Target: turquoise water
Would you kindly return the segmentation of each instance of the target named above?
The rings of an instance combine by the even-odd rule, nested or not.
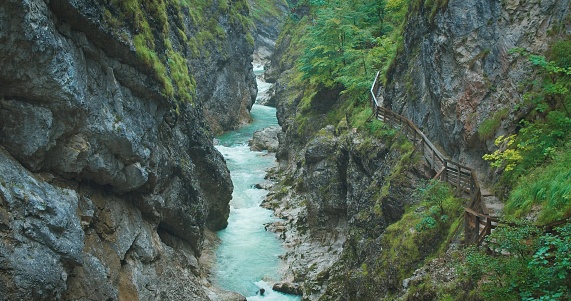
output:
[[[285,254],[280,241],[275,234],[264,229],[264,224],[276,221],[271,211],[259,206],[268,191],[252,188],[255,184],[263,182],[266,170],[275,165],[275,155],[262,152],[256,152],[250,151],[247,143],[254,131],[276,125],[275,108],[258,105],[254,105],[251,111],[253,122],[249,125],[236,131],[230,132],[218,137],[219,143],[217,148],[225,157],[234,185],[233,197],[230,203],[230,209],[229,224],[227,228],[217,233],[222,242],[216,253],[216,264],[214,269],[215,281],[221,288],[243,294],[250,301],[262,300],[269,301],[286,301],[301,300],[296,296],[291,296],[272,291],[271,287],[274,282],[279,280],[280,255]],[[266,292],[263,297],[258,295],[259,288],[264,288]]]

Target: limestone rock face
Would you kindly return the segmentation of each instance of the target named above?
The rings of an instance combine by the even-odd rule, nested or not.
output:
[[[5,298],[13,299],[17,296],[22,299],[60,299],[66,290],[66,281],[70,273],[70,267],[83,265],[84,234],[77,216],[79,197],[76,191],[55,186],[36,178],[19,164],[5,151],[0,150],[0,170],[2,177],[0,184],[0,194],[2,202],[0,208],[0,231],[2,239],[0,241],[0,265],[4,271],[9,271],[2,275],[1,287]],[[15,295],[9,294],[15,290],[28,288],[27,292],[23,291]]]
[[[277,232],[290,249],[283,258],[288,269],[285,280],[308,300],[319,300],[347,293],[343,290],[349,285],[355,290],[364,290],[360,283],[348,283],[353,280],[345,278],[355,270],[359,270],[363,259],[376,257],[382,252],[379,242],[386,227],[401,219],[406,205],[414,202],[413,195],[414,187],[422,177],[421,165],[410,162],[396,175],[393,171],[401,163],[402,151],[383,140],[367,139],[359,133],[336,134],[331,125],[319,131],[303,150],[302,164],[293,164],[282,171],[285,176],[275,187],[264,205],[275,210],[275,214],[282,219],[267,229]],[[292,187],[284,188],[284,182],[291,183]],[[387,289],[375,286],[375,290]],[[387,189],[386,193],[379,193],[383,189]]]
[[[261,2],[252,0],[248,0],[253,17],[254,25],[254,30],[253,34],[255,43],[254,44],[254,61],[263,65],[269,62],[275,47],[275,42],[277,39],[284,22],[285,17],[288,11],[288,4],[285,0],[280,0],[269,2]],[[269,5],[272,7],[263,7],[263,5]]]
[[[386,106],[414,121],[432,141],[437,143],[451,156],[477,165],[483,154],[491,150],[495,137],[513,130],[523,113],[513,109],[521,100],[523,96],[518,87],[530,78],[532,72],[525,59],[517,59],[508,52],[515,47],[522,47],[533,53],[544,54],[556,30],[569,34],[571,30],[569,19],[571,8],[569,0],[556,0],[527,2],[517,0],[501,1],[451,0],[431,18],[431,8],[426,9],[421,5],[417,11],[409,12],[410,17],[405,27],[403,51],[399,53],[392,69],[388,73],[384,98]],[[477,130],[481,124],[503,108],[509,113],[498,129],[487,137],[479,137]]]
[[[114,28],[104,20],[107,2],[84,0],[5,0],[0,5],[0,259],[2,300],[86,300],[94,298],[105,300],[210,300],[203,287],[200,258],[205,227],[216,230],[226,227],[232,188],[232,184],[223,158],[213,146],[209,128],[218,128],[215,123],[208,124],[208,117],[218,116],[218,107],[223,108],[221,118],[216,118],[222,129],[232,128],[247,119],[255,91],[255,82],[251,70],[251,46],[246,42],[244,29],[233,28],[216,6],[208,10],[211,15],[221,14],[215,19],[228,35],[220,49],[212,50],[206,60],[189,55],[186,59],[196,81],[196,100],[193,104],[177,101],[178,95],[166,96],[163,85],[136,52],[129,27]],[[195,34],[190,23],[184,24],[188,36]]]

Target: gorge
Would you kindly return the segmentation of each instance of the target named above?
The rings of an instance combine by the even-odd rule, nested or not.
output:
[[[0,300],[377,300],[567,300],[571,298],[569,246],[571,242],[571,141],[571,5],[569,0],[275,0],[4,0],[0,5]],[[499,217],[510,226],[497,228],[480,246],[467,246],[463,231],[466,202],[451,187],[432,179],[435,175],[416,146],[396,127],[372,118],[369,90],[378,70],[382,106],[410,119],[445,156],[475,169],[479,182],[505,206]],[[250,151],[246,144],[255,130],[276,124],[275,119],[261,117],[260,113],[277,116],[279,145],[270,152]],[[270,94],[263,101],[274,109],[254,104],[258,90]],[[270,147],[268,143],[253,144],[252,149]],[[561,222],[548,230],[541,225]],[[256,85],[256,76],[268,82]]]

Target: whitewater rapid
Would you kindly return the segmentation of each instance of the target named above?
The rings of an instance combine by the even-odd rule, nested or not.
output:
[[[217,138],[219,142],[217,149],[225,156],[234,186],[234,190],[230,204],[230,212],[228,228],[216,233],[222,241],[216,252],[216,261],[214,269],[214,280],[218,286],[224,289],[237,292],[247,297],[248,301],[264,300],[269,301],[289,301],[300,300],[299,296],[292,296],[273,291],[271,287],[274,282],[280,280],[279,268],[281,263],[279,256],[285,253],[280,241],[274,233],[266,231],[264,225],[277,220],[270,211],[259,206],[269,191],[257,189],[253,185],[263,182],[267,169],[275,166],[275,155],[264,152],[256,152],[250,151],[247,143],[254,131],[276,125],[275,108],[258,105],[254,105],[251,111],[253,122],[248,126],[238,130],[227,133]],[[260,287],[265,290],[264,296],[260,296]]]

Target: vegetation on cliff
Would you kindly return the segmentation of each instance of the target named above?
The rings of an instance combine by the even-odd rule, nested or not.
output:
[[[363,127],[364,122],[371,113],[368,105],[370,82],[378,70],[386,70],[395,54],[402,24],[407,7],[407,1],[401,0],[377,1],[364,0],[346,1],[307,1],[299,1],[294,7],[277,44],[287,44],[287,55],[283,55],[282,66],[295,66],[289,75],[292,84],[297,86],[297,90],[304,91],[300,99],[292,98],[285,101],[294,102],[298,112],[295,116],[295,121],[298,139],[304,140],[327,124],[337,124],[343,120],[346,127]],[[288,40],[289,35],[297,38]]]
[[[251,17],[255,20],[259,20],[263,22],[265,20],[273,18],[280,17],[282,13],[281,13],[279,9],[279,5],[287,6],[288,5],[286,0],[258,0],[254,1],[250,0]]]
[[[335,300],[341,293],[348,300],[372,298],[380,299],[379,293],[393,299],[402,294],[402,283],[406,280],[414,286],[402,297],[407,300],[432,299],[445,300],[486,299],[565,300],[571,290],[568,249],[570,233],[568,227],[564,226],[545,234],[532,225],[499,230],[490,236],[486,243],[498,253],[517,254],[517,256],[490,256],[481,250],[448,250],[450,241],[461,241],[462,203],[444,188],[433,190],[430,185],[420,188],[412,203],[407,206],[402,219],[389,225],[380,237],[352,224],[341,260],[327,276],[330,280],[321,300]],[[334,125],[338,135],[353,129],[371,139],[389,139],[382,123],[365,121],[371,114],[368,104],[368,90],[375,72],[380,69],[383,75],[393,67],[395,54],[403,50],[402,27],[410,19],[420,15],[433,25],[439,12],[445,11],[450,1],[332,1],[308,0],[299,2],[294,8],[279,42],[288,46],[281,62],[283,69],[291,68],[282,79],[293,91],[283,101],[288,120],[284,117],[288,147],[295,146],[302,148],[326,125]],[[512,127],[513,133],[497,139],[498,151],[485,156],[498,171],[499,183],[495,188],[497,195],[506,201],[505,219],[519,225],[529,218],[539,225],[571,217],[571,160],[570,143],[571,73],[570,40],[563,32],[553,32],[551,38],[556,41],[545,54],[533,55],[521,49],[513,50],[513,60],[529,60],[527,81],[521,84],[522,103],[513,108],[500,108],[475,129],[481,140],[492,139],[509,116],[517,116],[517,126]],[[450,285],[440,287],[426,277],[416,277],[415,270],[443,257],[451,257],[447,265],[454,271]],[[389,175],[376,189],[376,197],[381,199],[408,180],[396,177],[394,182]],[[382,222],[366,218],[382,211],[379,206],[371,205],[370,210],[352,217],[368,222]],[[300,168],[308,165],[289,149],[289,157]],[[491,50],[482,50],[474,60],[483,60]],[[421,194],[422,190],[431,190],[437,197],[432,198]],[[401,85],[400,89],[408,89],[411,81]],[[404,171],[398,169],[399,164],[393,164],[397,174]],[[382,248],[383,252],[374,252],[372,248]],[[400,155],[407,155],[405,146]],[[523,250],[516,248],[524,242]],[[306,291],[308,296],[316,292]]]
[[[302,79],[317,87],[333,88],[341,86],[344,94],[362,99],[367,98],[365,92],[368,88],[370,80],[378,70],[385,70],[395,53],[397,41],[400,34],[400,25],[406,11],[406,1],[401,0],[383,1],[369,1],[365,0],[345,1],[330,1],[317,0],[309,2],[309,15],[305,17],[308,22],[302,41],[303,48],[298,67],[303,74]]]
[[[104,12],[104,19],[109,24],[119,37],[127,42],[129,38],[124,28],[133,34],[133,43],[138,55],[146,67],[154,71],[154,76],[163,84],[163,92],[166,96],[175,98],[183,102],[192,103],[196,95],[196,83],[188,64],[188,58],[205,58],[210,56],[210,49],[216,49],[222,52],[221,43],[226,37],[226,30],[221,26],[222,22],[229,22],[235,29],[239,29],[246,34],[249,43],[253,45],[253,38],[249,32],[252,22],[248,15],[248,7],[245,1],[236,1],[218,0],[213,4],[203,0],[199,1],[177,0],[144,1],[132,0],[125,1],[119,0],[109,0]],[[227,20],[222,20],[218,14],[214,13],[214,9],[225,12]],[[168,18],[170,13],[175,18]]]
[[[349,236],[340,259],[330,270],[319,273],[316,279],[306,280],[305,295],[309,300],[335,300],[338,295],[350,300],[379,299],[381,294],[394,297],[399,294],[402,282],[427,260],[444,251],[461,223],[459,217],[462,204],[445,185],[430,183],[418,190],[416,194],[410,194],[412,184],[419,176],[414,171],[419,162],[414,148],[398,130],[387,126],[378,120],[367,121],[371,115],[369,92],[371,81],[378,69],[384,74],[389,67],[401,42],[401,32],[409,1],[366,1],[301,1],[295,6],[278,43],[287,48],[280,64],[283,69],[288,69],[280,80],[291,90],[279,103],[289,115],[283,116],[288,146],[307,147],[304,159],[294,152],[304,151],[289,149],[288,158],[304,169],[302,181],[313,181],[319,175],[312,175],[313,166],[330,166],[332,160],[337,162],[336,172],[348,178],[357,177],[351,164],[364,165],[365,175],[357,176],[363,181],[370,180],[367,184],[345,183],[348,189],[364,189],[352,196],[336,192],[332,194],[330,186],[322,187],[317,182],[310,184],[312,192],[297,189],[299,193],[318,194],[321,190],[324,203],[346,203],[348,207],[362,208],[357,213],[349,208],[347,214]],[[309,162],[307,153],[312,151],[326,125],[333,125],[335,136],[327,139],[350,140],[350,133],[355,131],[364,137],[361,143],[338,146],[337,152],[349,152],[338,158],[320,159],[322,163]],[[326,204],[314,204],[317,198],[309,197],[301,205],[309,207],[308,212],[321,216],[326,214],[314,208],[325,208]],[[290,174],[299,171],[286,171],[286,179],[297,177]],[[317,293],[315,285],[321,285],[324,291]],[[307,220],[313,220],[321,217],[311,216]]]
[[[529,54],[523,49],[515,49],[514,52],[529,60],[532,73],[524,88],[524,96],[521,103],[514,110],[523,112],[525,116],[519,123],[521,127],[520,131],[508,137],[499,136],[495,142],[500,148],[493,153],[485,155],[484,159],[491,161],[491,165],[504,171],[501,186],[506,192],[508,200],[506,210],[507,216],[522,217],[530,213],[533,206],[543,207],[537,222],[545,223],[571,216],[571,183],[569,176],[568,158],[571,154],[569,148],[571,121],[571,67],[571,39],[557,41],[552,47],[549,57]]]
[[[495,252],[509,254],[508,256],[492,256],[481,251],[472,250],[467,257],[467,275],[474,281],[481,281],[485,276],[487,280],[478,289],[477,293],[487,298],[507,300],[566,300],[571,298],[571,258],[569,247],[571,243],[571,228],[569,224],[545,229],[537,226],[571,217],[571,133],[571,115],[568,109],[571,105],[571,40],[567,37],[554,43],[547,56],[530,54],[521,48],[513,51],[529,61],[531,66],[530,79],[524,88],[524,95],[521,105],[514,109],[524,111],[525,117],[520,121],[521,129],[510,136],[496,139],[499,149],[493,153],[483,156],[492,166],[504,170],[497,188],[505,193],[506,205],[504,209],[505,219],[515,222],[514,226],[501,227],[487,239],[487,246]]]

